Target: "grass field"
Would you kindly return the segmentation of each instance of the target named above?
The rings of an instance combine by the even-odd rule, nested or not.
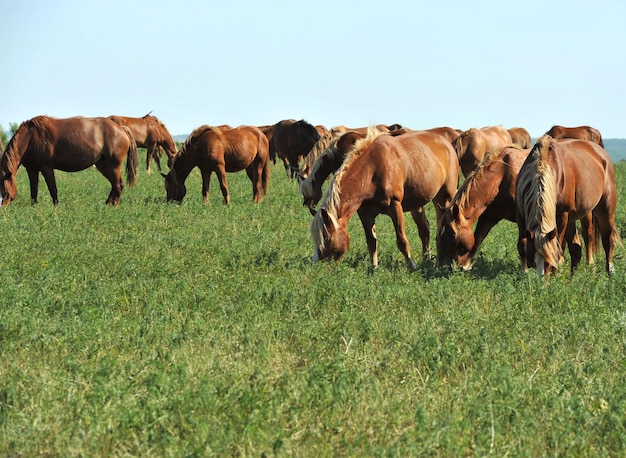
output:
[[[605,276],[603,252],[592,266],[582,265],[572,278],[566,265],[546,286],[534,272],[523,274],[516,252],[516,225],[503,221],[489,234],[471,272],[437,270],[431,260],[410,274],[396,248],[391,221],[382,215],[377,219],[381,267],[371,276],[362,228],[356,217],[350,222],[351,248],[341,264],[311,264],[310,214],[301,205],[296,184],[287,179],[281,165],[274,167],[267,199],[254,205],[246,174],[229,174],[232,204],[225,206],[214,178],[209,203],[203,206],[197,170],[188,178],[188,195],[182,205],[166,204],[162,177],[141,172],[136,188],[124,190],[120,207],[104,206],[110,186],[94,169],[74,174],[57,173],[60,205],[53,207],[42,180],[39,204],[31,206],[25,170],[18,172],[18,198],[1,212],[0,349],[0,456],[485,456],[623,456],[626,452],[626,266],[623,247],[616,250],[615,276]],[[619,198],[617,220],[621,236],[626,239],[626,162],[616,164]],[[407,225],[415,260],[420,258],[416,227]]]

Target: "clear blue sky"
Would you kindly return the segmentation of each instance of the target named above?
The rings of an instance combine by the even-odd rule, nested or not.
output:
[[[0,123],[3,127],[42,114],[59,117],[123,115],[142,116],[150,111],[164,122],[172,134],[187,134],[200,124],[271,124],[286,118],[305,119],[313,124],[359,126],[377,123],[399,123],[415,129],[446,125],[462,129],[496,124],[525,127],[536,137],[554,125],[590,125],[599,128],[605,138],[626,137],[626,2],[622,0],[518,1],[396,1],[392,2],[324,0],[306,1],[150,1],[18,0],[0,5],[0,38],[3,48],[0,76]]]

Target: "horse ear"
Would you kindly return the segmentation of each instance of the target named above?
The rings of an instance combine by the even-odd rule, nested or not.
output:
[[[557,231],[556,228],[555,228],[546,235],[546,237],[548,241],[552,241],[556,236],[557,235]]]
[[[460,214],[460,211],[458,206],[455,202],[451,208],[452,214],[455,219],[458,219]]]

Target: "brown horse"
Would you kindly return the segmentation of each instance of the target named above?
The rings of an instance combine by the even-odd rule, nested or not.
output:
[[[39,172],[43,175],[54,204],[59,204],[54,169],[70,172],[81,171],[93,165],[108,179],[112,187],[106,203],[114,205],[118,204],[124,186],[121,176],[121,166],[126,158],[126,172],[128,185],[133,186],[136,180],[137,154],[136,145],[128,128],[122,127],[107,118],[95,118],[75,117],[62,119],[44,116],[38,116],[21,124],[9,143],[0,164],[0,172],[2,199],[2,206],[8,205],[17,196],[16,175],[19,165],[24,165],[29,177],[32,203],[37,203]]]
[[[146,148],[147,152],[146,159],[146,169],[150,174],[150,163],[152,157],[154,159],[160,172],[161,170],[158,149],[160,147],[164,149],[168,156],[168,166],[171,167],[173,160],[176,155],[176,148],[175,143],[171,135],[163,123],[158,119],[149,113],[141,118],[118,116],[113,115],[108,117],[118,124],[129,128],[138,147]]]
[[[326,179],[333,173],[337,171],[358,140],[364,139],[367,135],[367,128],[347,131],[342,133],[332,140],[328,146],[312,165],[309,173],[305,175],[304,172],[298,174],[300,189],[303,199],[303,205],[308,208],[312,215],[316,214],[315,206],[322,197],[322,186]],[[389,130],[385,127],[379,125],[373,127],[379,132],[395,136],[408,132],[408,129],[400,128],[393,130]],[[307,157],[311,156],[311,152]]]
[[[298,121],[290,120],[284,120],[274,124],[274,133],[273,138],[275,147],[278,155],[283,161],[286,170],[291,179],[295,176],[299,168],[299,164],[303,157],[307,155],[311,149],[320,138],[320,133],[316,127],[303,120]]]
[[[488,154],[483,161],[463,183],[452,200],[451,205],[444,210],[437,239],[437,262],[439,266],[451,264],[453,260],[464,270],[471,269],[472,262],[481,244],[493,227],[503,219],[516,223],[515,187],[518,173],[531,149],[521,149],[516,146],[503,147],[500,152]],[[471,227],[478,221],[474,232]]]
[[[576,220],[588,221],[583,225],[583,235],[591,213],[593,217],[593,225],[600,235],[606,256],[606,272],[613,273],[613,253],[615,242],[620,240],[615,224],[614,216],[616,205],[615,175],[613,165],[606,151],[596,143],[584,140],[556,140],[544,134],[536,143],[519,172],[516,189],[518,236],[518,249],[525,272],[535,264],[539,275],[557,268],[561,261],[564,241]]]
[[[528,149],[532,147],[532,141],[530,133],[526,129],[522,127],[515,127],[508,129],[508,131],[511,137],[513,144],[518,146],[523,149]]]
[[[441,127],[431,128],[426,130],[430,132],[436,133],[445,137],[452,144],[456,138],[464,132],[461,130],[452,128],[452,127],[443,126]]]
[[[330,184],[323,204],[312,220],[310,229],[314,245],[313,260],[331,259],[340,260],[348,250],[350,239],[347,230],[348,220],[357,212],[364,228],[371,264],[374,268],[378,265],[377,244],[375,225],[375,217],[381,213],[389,215],[395,226],[397,246],[404,256],[409,270],[415,270],[416,266],[410,255],[410,247],[405,233],[404,212],[410,211],[417,225],[423,246],[423,255],[428,257],[430,232],[423,207],[432,200],[435,204],[437,212],[448,204],[455,192],[458,184],[459,168],[455,153],[449,142],[439,135],[422,131],[409,132],[395,137],[372,130],[366,138],[360,141],[346,159]]]
[[[261,202],[263,196],[267,191],[270,170],[268,154],[268,140],[261,130],[253,126],[242,126],[231,129],[223,129],[204,125],[194,130],[186,140],[167,175],[164,174],[167,200],[181,202],[186,194],[185,181],[195,166],[199,167],[202,177],[202,192],[204,203],[208,202],[210,179],[211,175],[214,171],[218,178],[221,190],[226,204],[230,203],[229,191],[226,180],[226,173],[240,171],[245,169],[253,185],[253,202]]]
[[[555,139],[579,139],[591,141],[598,144],[604,148],[602,137],[598,130],[589,126],[567,127],[556,125],[545,133]]]
[[[457,153],[461,170],[464,176],[468,177],[488,153],[500,151],[501,148],[512,143],[511,135],[503,126],[490,126],[479,129],[472,128],[459,135],[453,142],[453,146]]]

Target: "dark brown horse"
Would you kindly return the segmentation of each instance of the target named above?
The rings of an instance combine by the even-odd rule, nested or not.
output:
[[[136,179],[137,157],[136,145],[128,128],[122,127],[107,118],[91,118],[77,117],[60,119],[44,116],[38,116],[21,124],[9,143],[0,164],[0,172],[2,199],[2,206],[8,205],[17,196],[16,175],[19,165],[24,165],[29,177],[32,203],[37,203],[39,172],[43,175],[54,204],[59,204],[54,169],[70,172],[81,171],[93,165],[108,179],[112,187],[106,203],[114,205],[118,204],[124,186],[121,176],[122,164],[126,158],[126,169],[127,181],[130,186],[134,185]]]
[[[210,179],[211,175],[214,171],[218,178],[225,203],[230,203],[229,192],[226,179],[226,173],[237,172],[245,169],[253,185],[253,202],[261,202],[263,196],[267,191],[270,170],[268,154],[268,140],[261,130],[253,126],[242,126],[231,129],[222,129],[205,125],[195,129],[185,142],[175,160],[168,174],[164,176],[167,196],[167,200],[181,202],[186,194],[185,181],[195,166],[199,167],[202,177],[202,192],[204,203],[208,202]]]
[[[528,149],[532,147],[532,141],[530,133],[526,129],[522,127],[515,127],[508,129],[508,131],[511,137],[513,144],[518,146],[523,149]]]
[[[556,125],[545,133],[555,139],[579,139],[591,141],[598,144],[604,148],[602,137],[598,130],[589,126],[567,127]]]
[[[512,222],[516,221],[515,191],[518,173],[531,149],[521,149],[515,146],[504,147],[500,152],[487,154],[483,161],[463,183],[452,200],[451,206],[444,210],[437,239],[437,265],[450,265],[454,260],[463,270],[469,270],[479,247],[490,231],[497,223],[504,219]],[[474,232],[471,227],[478,221]]]
[[[453,146],[457,153],[461,170],[464,176],[468,177],[488,153],[497,152],[502,148],[512,143],[511,135],[503,126],[488,126],[480,129],[472,128],[464,132],[453,141]]]
[[[119,116],[113,115],[108,118],[121,125],[129,128],[138,147],[146,148],[147,152],[146,159],[146,169],[150,174],[150,163],[152,157],[154,159],[160,172],[161,168],[158,151],[159,147],[163,148],[168,156],[168,166],[171,167],[172,162],[176,154],[176,148],[175,143],[171,135],[163,123],[154,116],[148,114],[140,118]]]
[[[395,225],[397,246],[404,256],[409,270],[415,270],[416,266],[410,255],[410,247],[405,233],[404,212],[410,211],[417,225],[423,246],[423,255],[428,257],[430,232],[423,207],[432,200],[436,205],[436,211],[448,205],[456,190],[458,182],[459,168],[455,153],[449,142],[439,135],[422,131],[409,132],[395,137],[372,130],[371,133],[356,146],[346,159],[332,181],[320,210],[314,216],[310,228],[314,246],[314,261],[325,259],[340,260],[348,250],[350,239],[347,229],[348,220],[357,212],[364,228],[372,267],[378,266],[377,243],[375,225],[375,217],[381,213],[389,215]]]
[[[303,120],[298,121],[290,120],[284,120],[274,124],[274,133],[273,138],[275,147],[278,155],[283,161],[286,170],[291,179],[295,176],[299,168],[299,164],[303,157],[307,155],[311,149],[320,138],[319,130],[316,127]]]
[[[591,225],[589,218],[591,212],[593,219],[593,226],[600,234],[606,257],[606,272],[613,273],[613,253],[615,242],[620,240],[615,224],[616,192],[613,165],[606,151],[596,143],[584,140],[556,140],[545,134],[536,143],[519,172],[516,189],[518,235],[518,249],[525,272],[529,267],[536,266],[539,275],[557,268],[562,259],[563,243],[576,220],[581,219]],[[575,261],[572,257],[572,269]]]

